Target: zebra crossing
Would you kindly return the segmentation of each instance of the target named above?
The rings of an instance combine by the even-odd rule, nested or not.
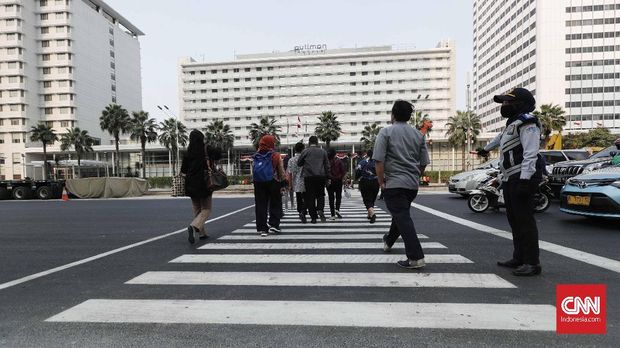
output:
[[[496,274],[488,273],[468,273],[458,268],[473,264],[472,260],[462,255],[450,253],[448,246],[432,240],[432,235],[419,234],[429,270],[403,272],[394,263],[404,257],[404,245],[399,241],[388,254],[383,252],[382,236],[389,227],[390,216],[385,212],[377,209],[377,222],[371,225],[366,219],[366,213],[359,199],[354,198],[342,203],[343,219],[316,224],[300,224],[295,211],[286,213],[281,226],[283,233],[262,238],[256,233],[254,222],[196,248],[195,253],[180,255],[170,261],[166,271],[154,269],[126,281],[125,286],[166,286],[172,289],[177,286],[270,287],[336,288],[352,292],[359,288],[430,289],[475,289],[481,291],[507,290],[518,291],[517,286]],[[304,301],[282,298],[276,301],[272,300],[235,299],[215,300],[200,298],[182,300],[161,298],[157,299],[90,299],[49,318],[47,322],[105,323],[206,324],[359,327],[457,329],[536,331],[555,331],[555,307],[550,305],[501,303],[379,302],[368,299],[344,302],[326,298]],[[393,270],[379,273],[367,271],[366,265],[394,264]],[[452,272],[431,271],[434,264],[453,265]],[[306,265],[302,271],[283,272],[282,265]],[[195,264],[193,271],[169,269],[184,264]],[[211,271],[209,265],[231,266],[230,271]],[[350,265],[346,270],[357,269],[352,272],[338,271],[336,265]],[[334,265],[334,271],[326,271],[326,265]],[[261,271],[255,271],[254,265],[262,265]]]

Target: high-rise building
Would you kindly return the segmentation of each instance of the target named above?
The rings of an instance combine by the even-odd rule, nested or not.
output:
[[[39,122],[44,122],[53,127],[59,135],[71,127],[80,127],[105,144],[109,136],[103,133],[99,126],[99,116],[104,107],[112,103],[120,104],[130,110],[141,110],[141,81],[139,36],[144,34],[104,2],[99,0],[0,0],[0,178],[13,179],[23,178],[25,171],[25,148],[30,145],[28,130]]]
[[[179,87],[181,120],[191,129],[201,129],[214,120],[220,120],[231,127],[235,137],[235,148],[251,148],[251,142],[248,138],[251,123],[258,122],[261,116],[273,117],[281,128],[281,143],[290,145],[313,134],[320,114],[325,111],[333,111],[341,122],[343,132],[335,145],[358,144],[365,126],[375,123],[385,126],[389,124],[392,105],[397,98],[415,102],[416,109],[433,118],[435,130],[432,134],[437,138],[445,137],[443,129],[449,117],[455,114],[455,48],[451,42],[440,42],[435,49],[394,49],[390,46],[349,49],[329,49],[323,44],[298,46],[289,52],[262,54],[238,55],[235,60],[223,62],[199,62],[189,58],[182,59],[180,63]]]
[[[565,131],[583,131],[598,127],[605,127],[616,133],[620,133],[620,0],[522,0],[506,1],[474,0],[474,66],[473,105],[476,112],[482,119],[484,130],[488,132],[498,132],[503,126],[498,104],[493,103],[493,95],[508,91],[514,87],[526,87],[534,93],[538,104],[557,104],[565,109],[568,121]]]

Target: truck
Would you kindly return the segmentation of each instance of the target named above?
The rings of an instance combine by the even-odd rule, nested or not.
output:
[[[50,199],[56,199],[61,198],[64,185],[64,181],[52,180],[32,180],[27,178],[24,180],[4,180],[0,181],[0,200],[14,199],[16,200],[39,199],[45,200]]]

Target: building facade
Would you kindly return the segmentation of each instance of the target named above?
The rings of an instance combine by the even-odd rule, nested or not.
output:
[[[104,107],[115,102],[132,111],[141,110],[141,81],[139,36],[144,34],[104,2],[99,0],[0,0],[0,179],[19,179],[24,177],[26,172],[26,147],[40,147],[40,144],[31,144],[28,133],[31,127],[42,121],[53,127],[57,134],[62,134],[70,127],[79,127],[86,130],[102,143],[109,144],[109,136],[101,131],[99,124],[99,116]]]
[[[473,105],[475,112],[481,117],[484,130],[489,133],[501,131],[504,122],[499,111],[499,104],[493,103],[493,96],[516,87],[525,87],[533,92],[539,106],[543,104],[558,104],[566,110],[567,122],[565,131],[572,132],[586,131],[598,127],[607,127],[614,133],[620,133],[620,0],[520,0],[506,1],[474,0],[474,32]]]
[[[221,120],[232,128],[235,138],[235,148],[251,148],[251,142],[248,136],[251,123],[257,122],[263,116],[273,117],[281,128],[281,140],[283,145],[291,145],[313,134],[320,114],[325,111],[331,111],[337,115],[343,131],[335,146],[359,144],[364,127],[376,123],[385,126],[389,124],[391,108],[395,100],[403,99],[415,102],[416,108],[433,119],[435,128],[433,136],[443,138],[445,125],[449,116],[455,115],[455,48],[453,43],[445,41],[430,49],[394,49],[390,46],[349,49],[329,49],[324,45],[303,45],[283,53],[239,55],[232,61],[212,63],[198,62],[191,58],[181,59],[179,66],[180,112],[182,121],[191,129],[203,129],[213,120]]]

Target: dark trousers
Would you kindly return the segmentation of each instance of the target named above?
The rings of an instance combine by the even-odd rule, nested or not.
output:
[[[526,264],[537,265],[540,263],[539,256],[539,248],[538,231],[534,214],[534,195],[537,191],[539,182],[535,180],[531,180],[528,192],[519,192],[517,188],[520,180],[511,180],[504,184],[503,191],[507,214],[508,221],[511,227],[512,232],[514,249],[513,254],[513,259]]]
[[[298,213],[305,215],[307,215],[307,208],[304,201],[305,201],[305,193],[303,192],[297,192],[295,193],[296,197],[296,204]]]
[[[262,182],[254,183],[255,210],[256,220],[256,227],[259,232],[268,230],[267,221],[271,227],[279,228],[280,222],[283,215],[282,208],[282,197],[280,191],[280,184],[274,180],[269,182]]]
[[[377,180],[360,180],[359,185],[359,189],[361,193],[363,200],[364,206],[368,209],[373,208],[380,188],[379,184]]]
[[[410,212],[411,204],[419,191],[401,188],[384,189],[384,197],[386,206],[392,216],[392,220],[389,232],[385,237],[385,241],[390,247],[395,243],[399,236],[402,236],[405,246],[406,256],[411,260],[418,260],[424,258],[424,254],[418,238],[417,234]]]
[[[324,191],[325,191],[326,178],[322,177],[311,177],[309,178],[305,178],[304,180],[306,192],[305,199],[306,206],[312,219],[316,219],[319,215],[323,215],[325,203]]]
[[[331,216],[335,216],[335,211],[337,210],[339,211],[341,206],[342,196],[343,181],[332,181],[330,185],[327,186],[328,197],[329,201],[330,209]]]

